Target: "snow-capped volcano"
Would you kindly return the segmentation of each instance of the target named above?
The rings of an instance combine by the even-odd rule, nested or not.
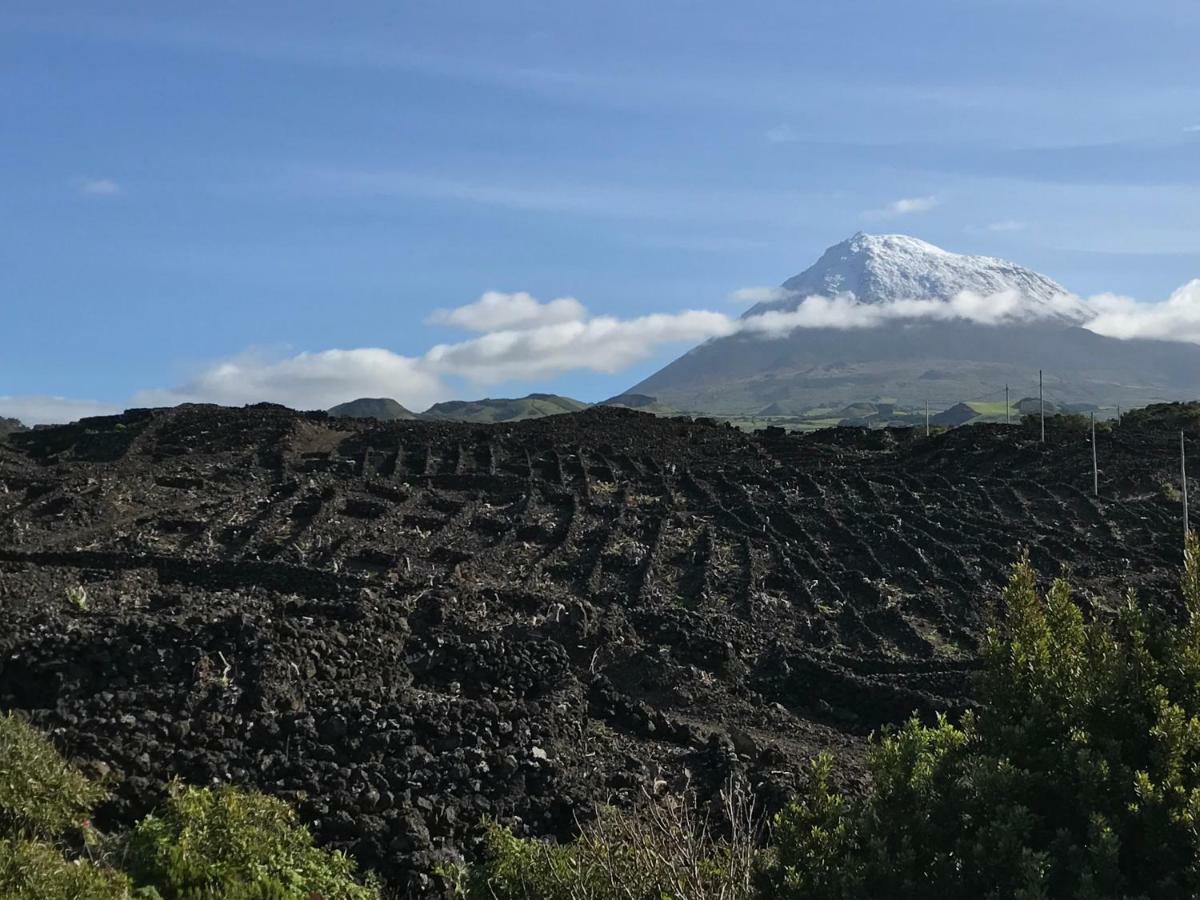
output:
[[[1016,293],[1029,309],[1030,318],[1082,318],[1082,302],[1054,280],[1001,258],[955,254],[916,238],[897,234],[874,235],[861,232],[827,249],[814,265],[783,283],[781,298],[756,305],[744,315],[752,316],[773,310],[785,311],[796,308],[805,297],[852,294],[859,302],[883,304],[912,300],[949,300],[966,292],[981,297]]]
[[[678,410],[732,415],[791,415],[814,410],[836,410],[861,401],[922,408],[928,400],[935,408],[1004,397],[1006,385],[1019,397],[1037,393],[1038,371],[1045,369],[1050,396],[1066,401],[1113,405],[1200,397],[1200,346],[1151,340],[1116,340],[1080,327],[1094,318],[1085,302],[1052,279],[1003,259],[952,253],[910,236],[857,234],[825,251],[813,266],[784,282],[774,297],[745,312],[739,333],[705,342],[628,391],[653,397]]]

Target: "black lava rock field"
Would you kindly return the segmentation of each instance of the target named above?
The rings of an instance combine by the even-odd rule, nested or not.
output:
[[[403,893],[423,895],[436,865],[471,852],[481,818],[494,816],[524,834],[567,836],[600,800],[628,801],[644,790],[714,792],[731,777],[745,778],[767,811],[787,800],[800,763],[820,750],[838,755],[847,780],[859,779],[865,738],[883,724],[970,706],[969,678],[987,612],[1021,546],[1048,576],[1068,563],[1085,598],[1103,607],[1131,584],[1147,597],[1172,596],[1182,545],[1177,432],[1122,425],[1099,436],[1100,498],[1092,497],[1092,451],[1086,431],[1051,420],[1045,445],[1026,427],[971,426],[928,438],[912,430],[743,433],[725,425],[605,408],[508,425],[357,421],[272,407],[183,406],[13,434],[0,441],[0,707],[21,710],[114,793],[98,818],[111,827],[129,823],[156,805],[168,778],[252,786],[290,800],[321,843],[346,849]]]

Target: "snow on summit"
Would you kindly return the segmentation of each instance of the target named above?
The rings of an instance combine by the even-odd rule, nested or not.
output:
[[[1085,311],[1081,301],[1052,279],[1000,258],[952,253],[917,238],[898,234],[874,235],[861,232],[827,250],[813,266],[783,283],[784,298],[758,304],[746,312],[745,317],[796,309],[806,297],[852,295],[859,303],[888,304],[914,300],[950,300],[965,294],[982,298],[1017,295],[1033,316],[1077,318]]]

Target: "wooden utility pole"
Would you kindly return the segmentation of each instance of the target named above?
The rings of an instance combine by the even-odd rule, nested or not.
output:
[[[1045,418],[1044,403],[1043,380],[1043,375],[1042,370],[1039,370],[1039,399],[1041,426],[1041,435],[1040,440],[1044,444],[1045,436]]]
[[[1091,413],[1091,435],[1092,451],[1094,496],[1098,497],[1098,467],[1095,424],[1095,412]]]
[[[930,437],[930,413],[929,402],[927,399],[925,406],[926,407],[925,412],[925,431],[926,437]]]
[[[1189,527],[1188,492],[1186,463],[1185,434],[1181,429],[1180,436],[1181,467],[1182,503],[1183,501],[1183,518],[1185,545],[1185,551],[1186,553],[1187,541],[1190,532]]]
[[[1005,387],[1006,407],[1006,425],[1011,425],[1010,412],[1009,387],[1007,383]]]

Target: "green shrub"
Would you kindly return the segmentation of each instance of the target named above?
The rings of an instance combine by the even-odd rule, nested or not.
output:
[[[279,900],[317,895],[323,900],[371,900],[378,897],[377,890],[354,881],[354,862],[344,855],[315,847],[309,832],[297,823],[293,809],[276,798],[228,787],[198,788],[173,784],[167,804],[160,813],[146,817],[135,828],[128,843],[127,866],[136,884],[154,887],[164,900],[217,900]]]
[[[1041,597],[1028,560],[1016,564],[997,623],[987,634],[980,685],[982,712],[956,726],[944,721],[927,728],[914,721],[875,742],[870,759],[872,790],[860,799],[841,796],[829,786],[827,759],[813,765],[808,791],[777,818],[774,853],[760,876],[761,895],[796,900],[839,900],[862,897],[915,898],[1078,898],[1180,898],[1200,895],[1200,542],[1189,542],[1183,584],[1187,621],[1174,630],[1149,619],[1130,598],[1112,622],[1087,623],[1061,578]]]
[[[485,862],[457,873],[458,894],[467,900],[719,900],[749,900],[752,889],[754,846],[749,804],[741,792],[727,791],[725,817],[732,825],[731,839],[713,839],[706,822],[697,817],[691,801],[674,798],[652,801],[633,813],[603,806],[596,820],[585,827],[577,840],[563,845],[516,837],[506,829],[491,823],[485,833]]]
[[[61,757],[51,742],[19,718],[9,713],[0,716],[0,837],[34,837],[53,838],[80,827],[88,818],[92,810],[105,796],[104,788],[88,780]]]

